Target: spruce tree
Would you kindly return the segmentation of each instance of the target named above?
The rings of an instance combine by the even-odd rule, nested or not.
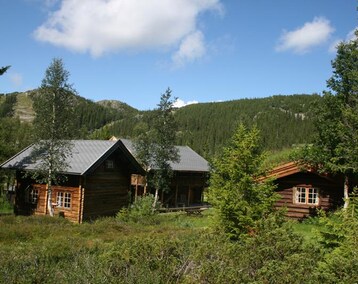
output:
[[[209,201],[215,209],[218,228],[223,229],[230,239],[237,239],[241,235],[255,230],[256,222],[264,217],[273,210],[273,204],[276,198],[273,192],[274,187],[268,182],[260,182],[258,178],[264,173],[262,165],[264,158],[264,153],[261,151],[259,131],[255,127],[248,131],[242,123],[237,129],[228,146],[223,148],[222,154],[213,160],[209,184]]]

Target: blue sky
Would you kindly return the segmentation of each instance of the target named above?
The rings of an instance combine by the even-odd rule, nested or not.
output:
[[[224,101],[245,98],[266,97],[279,94],[320,93],[326,89],[326,81],[332,74],[331,61],[335,56],[335,46],[338,41],[350,39],[357,24],[357,1],[351,0],[158,0],[0,0],[0,66],[12,65],[7,73],[0,77],[0,93],[30,90],[40,86],[46,69],[55,57],[63,59],[66,69],[71,73],[69,81],[81,96],[96,101],[106,99],[119,100],[139,109],[153,109],[159,101],[160,96],[169,86],[174,96],[179,98],[178,105],[196,102]]]

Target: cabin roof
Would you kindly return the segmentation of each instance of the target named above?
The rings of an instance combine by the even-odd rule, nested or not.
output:
[[[67,157],[67,161],[68,167],[64,173],[66,174],[81,175],[85,175],[94,169],[115,151],[119,149],[129,161],[134,171],[138,173],[144,172],[138,163],[128,151],[121,141],[93,140],[71,140],[72,148],[71,155]],[[34,144],[32,144],[2,164],[0,167],[8,169],[12,169],[35,170],[38,166],[39,162],[34,162],[31,158],[32,152],[34,148]]]
[[[202,157],[188,146],[175,146],[178,150],[179,158],[180,158],[179,162],[174,163],[170,162],[170,165],[173,171],[192,172],[209,172],[209,163]],[[135,149],[132,141],[127,139],[120,139],[131,154],[135,157]]]
[[[295,174],[303,172],[310,173],[320,176],[320,177],[328,180],[333,181],[332,176],[326,173],[321,173],[317,172],[314,168],[310,167],[305,167],[301,165],[296,162],[287,162],[289,163],[282,164],[274,168],[266,174],[266,175],[259,178],[259,181],[263,181],[272,178],[276,180],[279,179]]]
[[[265,177],[261,178],[263,179],[274,178],[276,179],[281,178],[297,173],[302,172],[302,168],[294,162],[287,162],[289,163],[282,164],[274,168],[270,171],[268,173]]]
[[[123,153],[130,162],[134,172],[143,174],[143,170],[139,163],[135,157],[135,150],[132,141],[127,139],[118,139],[117,141],[101,140],[72,140],[72,154],[67,159],[67,163],[69,166],[64,173],[66,174],[81,175],[85,175],[95,168],[115,151],[118,149]],[[207,161],[188,146],[176,146],[179,152],[180,161],[176,163],[169,163],[174,171],[199,172],[209,172],[209,165]],[[34,162],[31,158],[34,147],[34,143],[0,165],[1,168],[12,169],[35,170],[38,166],[39,162]]]

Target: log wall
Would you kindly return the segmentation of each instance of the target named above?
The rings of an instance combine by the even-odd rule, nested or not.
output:
[[[343,196],[342,195],[342,186],[340,186],[338,181],[326,178],[313,173],[299,173],[281,178],[275,181],[280,198],[275,204],[276,208],[287,207],[287,216],[292,218],[301,219],[305,217],[315,215],[317,212],[317,208],[328,210],[334,209],[341,204]],[[307,186],[319,189],[319,204],[315,205],[309,204],[295,204],[294,187],[299,186]]]
[[[94,172],[84,178],[83,189],[84,193],[83,204],[83,210],[82,221],[91,220],[103,216],[114,216],[123,207],[128,205],[129,201],[130,179],[130,174],[128,173],[128,169],[117,160],[114,165],[114,169],[106,169],[105,162],[98,167]]]

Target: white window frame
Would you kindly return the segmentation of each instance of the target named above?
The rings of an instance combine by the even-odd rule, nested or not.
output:
[[[296,204],[309,205],[319,205],[319,190],[318,188],[306,185],[300,185],[302,186],[298,186],[294,187],[294,203]]]
[[[26,188],[25,198],[25,202],[28,203],[33,204],[37,204],[39,195],[39,190],[38,188],[34,188],[29,186],[30,187]]]
[[[62,191],[58,191],[56,195],[56,201],[57,207],[66,209],[70,209],[71,207],[72,195],[70,192]]]
[[[29,199],[30,203],[35,204],[37,204],[39,195],[39,189],[34,188],[30,191],[29,195]]]

